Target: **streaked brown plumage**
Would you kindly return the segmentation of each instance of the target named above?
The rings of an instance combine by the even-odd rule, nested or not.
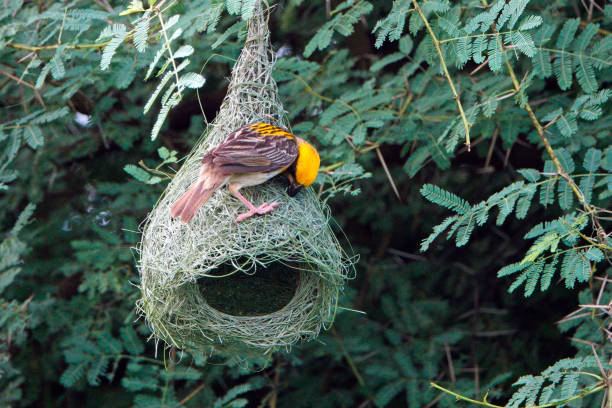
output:
[[[292,188],[296,190],[313,182],[319,167],[319,157],[314,147],[281,128],[264,123],[254,123],[242,127],[233,132],[218,146],[205,154],[202,159],[202,167],[198,179],[175,203],[171,209],[171,216],[188,223],[200,208],[212,195],[218,189],[228,183],[232,194],[243,202],[250,209],[236,218],[236,223],[256,214],[264,214],[271,211],[279,205],[275,202],[270,204],[264,203],[257,207],[250,203],[239,191],[242,187],[257,185],[290,168],[288,176],[292,183]]]

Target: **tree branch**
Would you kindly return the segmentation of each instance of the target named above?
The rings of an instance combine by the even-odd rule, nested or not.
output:
[[[412,0],[413,5],[424,23],[432,39],[437,52],[446,78],[448,82],[458,107],[465,131],[466,145],[469,152],[471,148],[469,130],[470,124],[467,119],[458,94],[448,70],[440,48],[440,42],[435,35],[427,19],[421,10],[416,0]]]

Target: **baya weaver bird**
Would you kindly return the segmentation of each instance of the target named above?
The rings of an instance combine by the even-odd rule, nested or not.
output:
[[[250,202],[239,192],[240,188],[261,184],[280,173],[284,173],[289,178],[290,184],[287,191],[290,196],[295,196],[299,190],[312,184],[317,176],[320,160],[318,153],[314,147],[302,139],[281,128],[265,123],[251,123],[231,132],[222,143],[203,156],[201,170],[198,178],[182,196],[171,206],[170,215],[186,223],[190,221],[199,209],[212,195],[216,190],[228,184],[230,192],[248,207],[248,211],[238,216],[235,221],[239,222],[256,214],[265,214],[275,209],[279,204],[275,202],[262,204],[257,207]]]

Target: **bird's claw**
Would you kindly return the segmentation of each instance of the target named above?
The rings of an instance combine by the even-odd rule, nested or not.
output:
[[[260,206],[239,215],[235,220],[236,223],[240,222],[256,214],[262,215],[272,211],[280,204],[277,202],[272,202],[271,204],[265,203],[261,204]]]

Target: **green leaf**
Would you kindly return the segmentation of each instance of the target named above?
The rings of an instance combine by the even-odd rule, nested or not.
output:
[[[127,352],[133,355],[139,355],[143,353],[144,349],[144,345],[142,341],[135,332],[133,328],[127,326],[120,328],[120,337]]]
[[[62,60],[60,56],[61,55],[56,54],[51,60],[50,63],[49,61],[52,76],[54,79],[59,80],[63,78],[65,74],[65,68]]]
[[[180,77],[179,84],[180,87],[185,87],[194,89],[197,88],[201,88],[205,82],[205,78],[201,75],[193,72],[189,72],[184,74]]]
[[[47,76],[51,69],[51,64],[47,63],[43,68],[40,73],[35,84],[35,89],[40,89],[44,84],[44,82]]]
[[[489,41],[488,51],[489,65],[491,71],[496,72],[500,72],[501,68],[503,56],[502,43],[501,39],[499,35],[494,35]]]
[[[374,397],[374,404],[378,407],[384,407],[392,401],[394,397],[400,393],[404,388],[405,381],[402,378],[387,384],[377,391],[376,395]]]
[[[148,33],[150,24],[149,15],[148,11],[143,14],[140,21],[136,25],[134,34],[133,38],[133,42],[138,52],[142,53],[146,51],[148,38]]]
[[[595,247],[590,247],[588,251],[586,251],[585,255],[587,259],[592,261],[595,262],[599,262],[603,260],[604,258],[604,254],[599,248]]]
[[[602,154],[601,150],[593,148],[590,148],[587,152],[584,159],[583,166],[588,172],[596,172],[601,164]]]
[[[151,175],[143,169],[137,166],[131,164],[127,164],[129,165],[124,166],[124,171],[131,175],[133,177],[137,180],[143,183],[147,183],[150,179]]]
[[[469,203],[456,195],[431,184],[424,184],[420,191],[425,198],[434,203],[452,210],[460,214],[465,214],[469,211],[470,207]]]
[[[519,174],[521,174],[527,181],[532,182],[536,182],[540,179],[541,175],[539,171],[535,169],[524,168],[526,169],[521,169],[517,170]]]
[[[563,148],[559,148],[559,149],[554,150],[555,154],[556,154],[563,169],[569,174],[573,174],[575,170],[575,164],[571,156],[567,151],[567,150]]]
[[[559,204],[562,210],[569,210],[573,206],[574,200],[574,193],[569,184],[564,180],[559,180],[559,189],[558,194]]]
[[[69,388],[73,386],[85,373],[86,365],[84,364],[78,364],[74,365],[69,365],[67,369],[64,371],[59,380],[61,384],[65,387]]]
[[[124,25],[115,24],[114,26],[116,30],[113,37],[105,47],[103,51],[101,59],[100,66],[102,70],[106,70],[110,65],[112,59],[115,54],[118,47],[123,41],[127,35],[127,31]]]
[[[32,149],[36,149],[44,144],[44,139],[42,133],[42,131],[39,126],[31,125],[24,128],[24,135],[26,142]]]

